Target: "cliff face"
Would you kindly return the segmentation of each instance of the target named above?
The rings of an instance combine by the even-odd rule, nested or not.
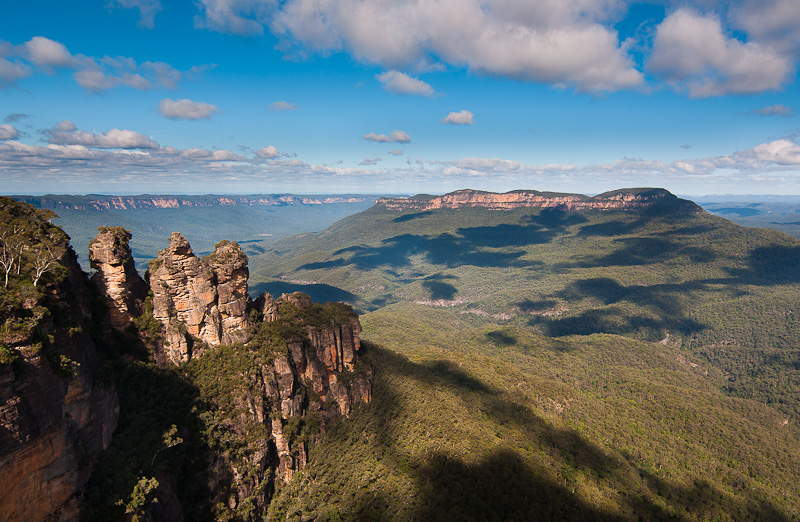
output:
[[[167,359],[176,362],[186,362],[191,358],[195,339],[210,345],[229,344],[235,342],[245,342],[249,337],[247,330],[250,326],[246,311],[248,299],[247,288],[248,269],[246,256],[236,243],[222,241],[209,258],[201,260],[194,255],[188,242],[179,233],[173,233],[168,247],[151,263],[147,274],[153,297],[153,315],[164,327],[163,353]]]
[[[104,296],[108,307],[111,325],[116,328],[123,329],[129,325],[132,318],[141,314],[147,293],[146,285],[136,270],[128,242],[131,238],[131,233],[120,227],[103,228],[89,245],[89,256],[91,267],[98,271],[92,277],[92,281]]]
[[[209,475],[215,497],[212,504],[236,512],[244,506],[255,505],[257,513],[264,514],[276,481],[291,481],[295,473],[304,467],[318,433],[333,416],[350,414],[353,405],[371,400],[372,368],[358,361],[360,324],[354,313],[332,304],[322,305],[313,304],[308,296],[296,292],[275,299],[264,293],[257,302],[269,304],[261,330],[270,331],[270,324],[278,324],[279,328],[296,327],[296,334],[305,338],[290,337],[285,349],[268,343],[264,345],[258,332],[249,346],[251,353],[262,353],[265,346],[270,357],[255,356],[255,363],[244,370],[236,369],[236,377],[241,383],[232,394],[233,410],[239,413],[223,423],[227,430],[234,432],[239,440],[249,441],[237,456],[229,452],[215,453]],[[227,378],[224,367],[213,370],[215,381]],[[307,324],[309,316],[317,319],[316,324]],[[267,437],[256,435],[265,432]]]
[[[160,208],[200,208],[224,206],[273,206],[296,205],[321,205],[364,202],[371,198],[360,196],[319,196],[315,197],[286,195],[217,196],[161,196],[141,195],[136,196],[26,196],[17,198],[40,208],[75,210],[99,210],[97,211]]]
[[[25,301],[21,314],[28,317],[26,329],[13,335],[4,335],[0,342],[16,357],[13,363],[0,365],[0,512],[4,521],[72,521],[78,518],[78,501],[81,489],[88,480],[93,466],[102,451],[109,446],[119,413],[117,397],[113,387],[99,385],[93,378],[97,365],[97,349],[89,333],[91,314],[90,294],[72,251],[68,250],[60,261],[67,274],[58,284],[49,284],[44,295]]]
[[[619,209],[642,209],[666,202],[682,201],[666,190],[658,189],[624,189],[591,197],[578,194],[562,194],[520,190],[501,194],[471,190],[461,190],[441,196],[417,196],[409,198],[381,198],[376,204],[390,210],[420,210],[453,209],[468,207],[479,207],[498,210],[520,208],[559,208],[570,210],[596,209],[600,210]]]
[[[204,383],[204,372],[210,372],[213,384],[225,379],[227,359],[214,352],[205,355],[197,349],[199,342],[212,346],[242,343],[244,352],[229,359],[254,358],[249,366],[237,367],[234,378],[237,383],[229,394],[233,410],[218,409],[213,418],[224,417],[224,431],[233,433],[243,446],[239,453],[213,451],[208,466],[209,485],[212,492],[212,504],[236,512],[253,504],[257,512],[265,513],[276,480],[288,481],[306,464],[308,447],[316,435],[305,435],[300,441],[298,430],[309,422],[309,414],[322,424],[333,415],[348,415],[354,405],[371,399],[372,368],[358,362],[361,327],[357,317],[348,306],[337,304],[317,305],[302,293],[284,294],[276,299],[266,293],[251,302],[247,292],[247,258],[235,242],[221,241],[207,258],[199,259],[194,255],[188,242],[179,234],[173,233],[167,248],[151,263],[147,276],[153,297],[153,317],[163,325],[163,340],[156,359],[163,363],[192,363],[188,368],[201,368],[195,378]]]

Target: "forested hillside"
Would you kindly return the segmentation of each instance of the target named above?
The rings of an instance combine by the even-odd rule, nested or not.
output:
[[[390,210],[378,205],[314,235],[280,242],[260,260],[263,268],[252,277],[256,288],[270,290],[296,286],[316,297],[346,299],[363,312],[364,337],[372,341],[369,358],[376,363],[375,401],[356,413],[354,427],[340,426],[313,457],[303,482],[284,494],[285,509],[339,516],[391,513],[397,518],[445,516],[485,519],[650,519],[789,520],[798,516],[798,497],[791,479],[799,473],[797,417],[800,412],[800,260],[800,242],[776,231],[744,228],[689,205],[632,210],[565,210],[561,208]],[[359,458],[332,451],[335,444],[350,448]]]

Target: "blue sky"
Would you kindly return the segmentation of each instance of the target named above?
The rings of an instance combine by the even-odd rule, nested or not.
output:
[[[522,188],[587,193],[636,186],[660,186],[680,194],[800,194],[800,97],[797,66],[800,55],[800,4],[795,0],[682,1],[636,2],[621,0],[90,0],[75,2],[30,0],[5,4],[0,22],[0,192],[5,193],[441,193],[462,188],[504,191]]]

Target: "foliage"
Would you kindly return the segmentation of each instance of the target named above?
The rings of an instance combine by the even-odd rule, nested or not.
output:
[[[159,501],[155,496],[155,492],[159,485],[158,481],[153,477],[149,479],[142,476],[134,487],[129,501],[126,505],[125,513],[130,515],[131,522],[140,522],[145,515],[145,510],[151,504]]]

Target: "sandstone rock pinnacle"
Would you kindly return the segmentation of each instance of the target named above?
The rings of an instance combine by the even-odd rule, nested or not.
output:
[[[153,297],[153,316],[162,323],[165,330],[164,346],[167,357],[174,362],[185,362],[191,358],[194,339],[213,345],[243,342],[249,339],[248,329],[250,325],[247,316],[247,280],[248,274],[247,257],[236,242],[222,241],[209,257],[202,260],[194,255],[188,241],[178,233],[172,233],[168,247],[160,252],[158,258],[151,262],[148,271],[149,281]]]
[[[121,227],[101,227],[96,237],[89,245],[89,257],[91,266],[98,272],[91,278],[104,296],[108,305],[111,325],[120,329],[129,325],[132,318],[140,314],[143,309],[143,304],[147,294],[146,286],[136,270],[128,242],[131,238],[131,233]]]

